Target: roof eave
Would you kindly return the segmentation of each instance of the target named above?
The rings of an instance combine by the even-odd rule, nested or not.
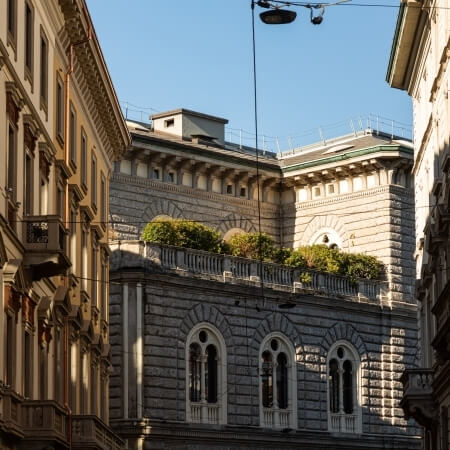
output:
[[[387,72],[386,79],[390,86],[402,90],[407,90],[411,74],[409,70],[411,58],[415,43],[421,23],[420,19],[422,15],[422,0],[403,0],[400,8],[393,40]]]

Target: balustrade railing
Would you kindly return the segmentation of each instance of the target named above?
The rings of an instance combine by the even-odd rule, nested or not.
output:
[[[302,289],[314,291],[325,295],[336,296],[355,297],[375,301],[385,294],[384,283],[379,281],[362,279],[355,282],[346,277],[328,273],[319,272],[307,269],[298,269],[293,267],[243,258],[172,246],[146,243],[145,255],[167,269],[179,269],[190,273],[210,275],[220,277],[229,277],[256,282],[261,282],[261,277],[265,284],[273,286],[288,286],[294,289]],[[307,282],[300,282],[300,278],[308,280]]]
[[[279,428],[283,429],[291,427],[291,410],[287,409],[269,408],[263,408],[263,422],[262,426],[269,428]]]
[[[22,405],[23,426],[27,436],[36,439],[39,437],[43,439],[58,439],[64,442],[67,438],[66,429],[66,411],[60,405],[53,401],[49,400],[45,401],[41,400],[25,400]]]
[[[335,432],[348,433],[353,433],[357,432],[357,414],[333,413],[330,416],[331,431]]]
[[[432,421],[436,420],[436,416],[438,409],[434,397],[433,389],[434,373],[433,369],[423,368],[411,369],[405,370],[400,379],[403,385],[403,396],[400,405],[404,410],[406,419],[412,417],[421,425],[427,427]]]
[[[195,402],[191,402],[190,405],[191,418],[191,422],[196,423],[219,424],[219,415],[220,407],[218,404]]]
[[[122,450],[124,447],[124,442],[101,420],[97,416],[83,415],[74,415],[72,419],[72,442],[73,448],[94,448],[104,450]]]
[[[404,395],[413,395],[415,396],[420,395],[427,396],[431,396],[433,390],[432,386],[434,378],[434,373],[432,369],[425,369],[409,369],[404,372],[401,378],[403,385],[403,391]]]

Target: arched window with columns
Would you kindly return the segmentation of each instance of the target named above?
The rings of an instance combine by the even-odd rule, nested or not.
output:
[[[263,341],[260,348],[259,366],[260,382],[260,423],[262,427],[277,428],[297,428],[297,392],[295,355],[295,351],[294,347],[287,337],[277,331],[268,335]]]
[[[227,389],[226,372],[226,348],[224,340],[219,331],[212,325],[208,323],[200,323],[191,330],[186,341],[186,418],[187,422],[217,424],[226,424]]]
[[[335,343],[331,348],[328,354],[327,361],[328,403],[328,425],[329,431],[351,433],[361,433],[360,372],[360,359],[358,353],[350,343],[341,340]]]

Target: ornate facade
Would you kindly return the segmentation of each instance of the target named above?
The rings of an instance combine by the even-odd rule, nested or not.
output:
[[[448,227],[449,209],[449,154],[450,124],[448,94],[450,85],[449,66],[450,36],[450,14],[447,0],[425,1],[403,2],[399,13],[387,78],[392,87],[405,90],[412,97],[414,110],[414,161],[413,172],[415,180],[416,224],[415,254],[417,286],[416,295],[420,308],[420,332],[422,352],[419,369],[406,371],[403,377],[404,391],[402,405],[408,417],[414,417],[425,429],[426,449],[447,450],[449,446],[450,369],[449,350],[449,246],[449,231]]]
[[[310,282],[300,283],[300,271],[285,266],[138,241],[145,223],[161,217],[176,217],[199,221],[217,229],[225,239],[238,232],[258,230],[258,189],[254,150],[223,141],[226,120],[183,109],[154,115],[152,127],[129,122],[133,147],[115,166],[110,189],[112,236],[110,311],[111,340],[114,372],[110,383],[110,411],[112,427],[128,442],[129,448],[268,448],[341,449],[421,448],[419,429],[404,419],[400,403],[402,394],[400,377],[405,369],[417,366],[417,310],[412,291],[414,238],[413,183],[410,173],[413,157],[412,143],[370,129],[278,155],[262,151],[259,157],[261,228],[285,248],[318,243],[379,257],[386,264],[382,281],[361,280],[355,285],[343,277],[310,272]]]
[[[0,448],[5,449],[42,449],[47,448],[120,449],[124,443],[109,429],[108,381],[111,368],[110,361],[107,300],[108,288],[109,249],[107,240],[108,186],[112,163],[130,143],[129,137],[84,0],[39,1],[35,0],[3,0],[0,7],[0,168]]]

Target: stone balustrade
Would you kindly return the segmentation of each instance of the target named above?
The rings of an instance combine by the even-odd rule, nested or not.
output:
[[[101,420],[97,416],[89,415],[74,415],[72,418],[72,447],[75,449],[80,449],[93,448],[101,450],[122,450],[124,447],[124,442]]]
[[[26,439],[38,440],[52,442],[56,442],[60,444],[67,445],[67,431],[66,427],[67,417],[67,411],[60,405],[56,402],[51,400],[25,400],[22,404],[22,408],[23,428],[26,434]]]
[[[432,369],[418,368],[420,369],[411,369],[405,370],[400,379],[403,385],[403,396],[400,405],[404,409],[406,419],[413,417],[421,426],[429,427],[436,418],[438,412],[433,397],[433,388],[434,374]]]
[[[198,276],[224,282],[240,283],[260,285],[261,279],[266,286],[275,289],[293,292],[307,292],[334,297],[345,297],[356,298],[362,301],[379,302],[381,298],[387,297],[387,283],[373,280],[361,279],[354,283],[347,277],[305,269],[301,269],[293,267],[243,258],[172,246],[134,241],[120,243],[120,250],[140,254],[146,259],[166,270],[173,270],[180,274]],[[119,249],[119,244],[111,244],[112,250]],[[309,280],[307,283],[300,281],[300,276]]]

